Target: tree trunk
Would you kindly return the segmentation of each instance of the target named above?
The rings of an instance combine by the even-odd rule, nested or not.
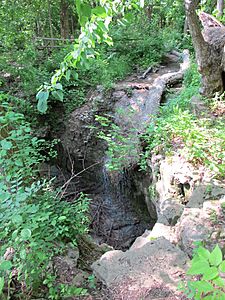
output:
[[[212,96],[216,92],[220,93],[224,91],[223,78],[223,73],[224,69],[223,64],[223,48],[224,44],[221,40],[221,24],[214,18],[204,13],[200,13],[200,19],[204,28],[204,32],[201,32],[200,22],[196,13],[196,9],[199,2],[199,0],[185,0],[186,15],[187,17],[189,28],[191,33],[197,61],[198,69],[202,77],[200,93],[208,97]]]
[[[49,22],[50,36],[52,39],[53,37],[53,30],[52,21],[51,6],[50,0],[48,0],[48,8]],[[55,41],[51,40],[51,46],[54,46],[54,42]]]
[[[61,38],[65,39],[68,38],[69,38],[69,5],[67,1],[68,0],[61,0],[60,7],[60,22]]]
[[[218,14],[217,12],[217,17],[221,17],[223,15],[224,5],[224,0],[217,0],[217,8]]]
[[[146,15],[149,21],[151,22],[152,18],[153,9],[153,5],[148,5],[145,10]]]

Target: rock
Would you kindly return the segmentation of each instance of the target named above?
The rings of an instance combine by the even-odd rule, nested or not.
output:
[[[142,247],[146,244],[160,237],[163,237],[172,243],[175,244],[177,243],[177,240],[175,232],[173,227],[162,224],[157,222],[151,231],[146,230],[146,232],[141,236],[137,238],[129,250],[138,249]]]
[[[193,192],[189,199],[187,206],[187,207],[192,208],[198,208],[202,207],[203,204],[205,200],[205,195],[207,188],[207,186],[203,185],[199,185],[201,186],[196,187]]]
[[[163,237],[172,243],[175,244],[177,243],[177,238],[173,227],[169,226],[167,226],[163,224],[157,222],[154,226],[151,232],[148,237],[149,240],[156,238]]]
[[[69,246],[68,244],[64,254],[65,255],[54,256],[52,264],[53,262],[54,269],[56,273],[58,282],[62,283],[71,284],[75,275],[77,275],[78,271],[77,266],[77,262],[79,258],[79,251],[77,248]]]
[[[140,248],[150,241],[150,240],[149,236],[151,232],[152,231],[146,230],[143,235],[136,238],[136,239],[130,248],[130,250],[132,249],[136,249]]]
[[[180,203],[176,200],[172,199],[168,199],[160,203],[158,219],[158,222],[166,225],[170,225],[174,226],[175,225],[182,214],[185,207],[185,206]]]
[[[108,252],[92,265],[93,270],[98,279],[102,281],[109,288],[114,291],[116,297],[113,299],[130,299],[134,300],[147,299],[155,299],[146,297],[158,287],[160,287],[158,294],[159,298],[167,299],[167,296],[177,295],[177,285],[184,273],[187,267],[188,257],[178,248],[173,245],[167,240],[162,237],[152,241],[150,241],[141,247],[139,248],[134,248],[124,252],[116,250]],[[164,294],[166,290],[168,294]]]
[[[160,172],[160,179],[156,183],[156,189],[159,195],[160,195],[159,200],[160,203],[165,200],[171,198],[177,199],[181,199],[180,202],[187,202],[193,189],[195,184],[195,180],[193,175],[194,167],[183,158],[179,155],[174,155],[174,157],[165,159],[161,161],[159,170]]]
[[[210,199],[216,200],[220,199],[222,195],[225,195],[225,188],[223,183],[222,182],[214,181],[213,182],[201,184],[194,189],[193,192],[190,197],[188,202],[187,207],[197,208],[201,208],[206,200],[212,200]]]
[[[205,201],[203,204],[203,208],[185,208],[180,220],[175,227],[176,234],[178,239],[178,242],[182,250],[186,252],[190,256],[192,256],[195,246],[195,242],[200,241],[204,241],[208,248],[212,249],[218,243],[222,249],[225,243],[223,233],[225,230],[225,219],[223,210],[221,206],[224,201],[224,197],[219,200],[209,201]]]
[[[208,190],[209,190],[205,197],[206,200],[210,200],[211,199],[216,200],[220,199],[224,194],[225,196],[225,185],[223,184],[219,181],[213,181],[212,184],[211,183],[209,187],[208,185]]]
[[[194,243],[198,241],[202,241],[207,239],[209,236],[210,230],[208,226],[206,225],[205,220],[202,214],[201,209],[195,208],[185,208],[185,209],[179,222],[176,226],[177,231],[176,231],[178,239],[180,245],[182,250],[190,256],[192,256],[194,247],[195,247]]]

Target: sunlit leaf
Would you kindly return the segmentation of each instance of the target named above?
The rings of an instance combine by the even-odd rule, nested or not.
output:
[[[31,230],[29,229],[23,229],[21,232],[21,236],[23,240],[29,240],[29,239],[31,236]]]
[[[222,252],[218,245],[216,245],[214,249],[210,254],[209,259],[210,264],[214,266],[218,266],[222,261]]]
[[[11,261],[6,260],[0,263],[0,271],[6,271],[11,269],[12,268],[12,264]]]

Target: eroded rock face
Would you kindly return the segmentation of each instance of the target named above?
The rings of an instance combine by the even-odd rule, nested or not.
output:
[[[194,243],[198,241],[202,241],[212,249],[218,243],[223,250],[225,243],[224,237],[225,227],[225,216],[223,208],[222,208],[225,202],[225,198],[223,197],[219,200],[209,200],[204,202],[202,208],[185,208],[185,209],[180,220],[175,227],[176,234],[178,241],[178,243],[182,250],[190,256],[192,256],[194,247],[195,247]]]
[[[152,230],[148,230],[141,236],[137,238],[129,250],[125,252],[116,250],[110,251],[102,256],[99,260],[92,265],[93,270],[97,278],[105,284],[112,292],[112,299],[118,300],[127,299],[174,299],[186,299],[184,295],[179,294],[176,290],[179,279],[184,280],[188,261],[193,255],[193,250],[196,246],[196,242],[202,241],[208,249],[213,249],[216,244],[220,245],[221,249],[225,249],[225,213],[224,209],[225,205],[225,188],[223,182],[212,179],[211,174],[202,168],[196,169],[179,156],[168,160],[161,158],[161,160],[156,160],[158,165],[158,173],[153,175],[157,188],[157,192],[153,198],[156,206],[158,219]],[[179,179],[178,184],[187,185],[181,190],[185,193],[173,192],[176,185],[174,178]]]
[[[186,254],[176,247],[163,237],[162,237],[152,241],[149,240],[146,244],[139,248],[133,248],[128,251],[124,252],[116,250],[108,252],[102,256],[100,260],[96,261],[92,266],[95,275],[106,284],[106,286],[113,290],[115,295],[115,299],[130,299],[134,300],[145,299],[155,299],[150,297],[158,287],[157,297],[164,297],[164,299],[172,295],[175,296],[179,294],[177,291],[177,284],[182,278],[187,267],[188,258]],[[126,286],[126,290],[122,288]]]

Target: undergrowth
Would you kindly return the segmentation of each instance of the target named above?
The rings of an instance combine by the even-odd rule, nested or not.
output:
[[[178,288],[185,293],[189,299],[202,300],[200,299],[210,300],[214,300],[218,299],[223,300],[225,299],[225,284],[224,280],[225,266],[225,260],[223,260],[223,254],[219,246],[217,244],[211,252],[207,249],[200,245],[195,249],[193,258],[191,261],[191,265],[187,272],[188,278],[189,279],[186,283],[182,282]]]
[[[202,113],[200,117],[193,114],[190,107],[190,101],[193,96],[198,95],[199,85],[199,76],[194,65],[185,76],[183,91],[176,97],[163,107],[161,109],[160,115],[155,117],[147,128],[144,138],[147,144],[145,155],[146,158],[153,153],[163,152],[167,154],[171,154],[175,151],[177,151],[183,155],[192,163],[196,165],[202,164],[207,166],[214,172],[216,176],[223,177],[225,176],[225,155],[224,151],[225,147],[224,118],[223,116],[213,118],[211,114]],[[143,166],[145,165],[144,159],[142,160]]]
[[[205,104],[211,109],[209,113],[203,111],[201,116],[197,116],[192,112],[190,101],[193,96],[201,97],[198,95],[199,87],[199,75],[195,64],[194,63],[185,75],[183,91],[175,97],[162,107],[158,115],[150,117],[149,125],[147,126],[144,134],[140,136],[141,140],[145,144],[144,153],[141,153],[140,166],[141,169],[147,169],[146,160],[153,154],[163,153],[171,156],[174,152],[178,152],[194,165],[204,165],[212,170],[216,177],[225,177],[225,155],[224,151],[225,147],[224,118],[223,114],[215,118],[212,114],[212,108],[218,107],[218,99],[205,100]],[[101,123],[102,129],[98,135],[102,139],[106,141],[108,145],[108,149],[107,153],[109,159],[108,168],[112,170],[118,170],[126,166],[132,157],[138,162],[137,151],[139,147],[134,136],[138,134],[138,130],[135,126],[126,132],[106,116],[102,117],[97,116],[97,120]],[[219,97],[220,102],[224,102],[223,97]]]
[[[75,109],[86,103],[86,96],[88,91],[96,88],[97,85],[101,85],[106,90],[112,88],[115,82],[122,79],[135,72],[143,72],[147,67],[157,65],[161,61],[164,54],[174,48],[181,36],[179,32],[171,32],[166,28],[159,28],[157,24],[150,24],[145,14],[133,15],[128,26],[123,26],[114,22],[110,32],[114,42],[112,47],[105,45],[97,46],[98,55],[95,59],[91,60],[79,70],[79,76],[75,78],[71,75],[69,82],[64,78],[62,82],[64,94],[64,110],[67,116]],[[58,67],[63,58],[73,46],[68,45],[61,49],[54,50],[38,50],[36,44],[28,44],[24,49],[10,52],[9,50],[1,52],[0,65],[1,69],[0,76],[0,85],[3,91],[7,92],[10,90],[11,95],[24,99],[32,105],[36,104],[35,95],[40,85],[48,81]],[[34,115],[31,111],[29,115]]]
[[[29,300],[34,295],[48,294],[48,299],[62,299],[62,295],[76,295],[84,291],[75,287],[66,287],[55,282],[54,267],[50,268],[54,255],[62,253],[68,243],[75,248],[77,236],[86,232],[88,221],[86,214],[88,207],[88,198],[82,194],[73,204],[60,199],[60,191],[54,191],[52,183],[39,177],[39,164],[50,156],[55,156],[54,146],[55,142],[48,143],[33,136],[30,125],[25,119],[23,114],[16,112],[14,107],[10,103],[7,95],[0,94],[0,122],[1,126],[0,135],[0,230],[0,299],[11,299],[15,293]]]

